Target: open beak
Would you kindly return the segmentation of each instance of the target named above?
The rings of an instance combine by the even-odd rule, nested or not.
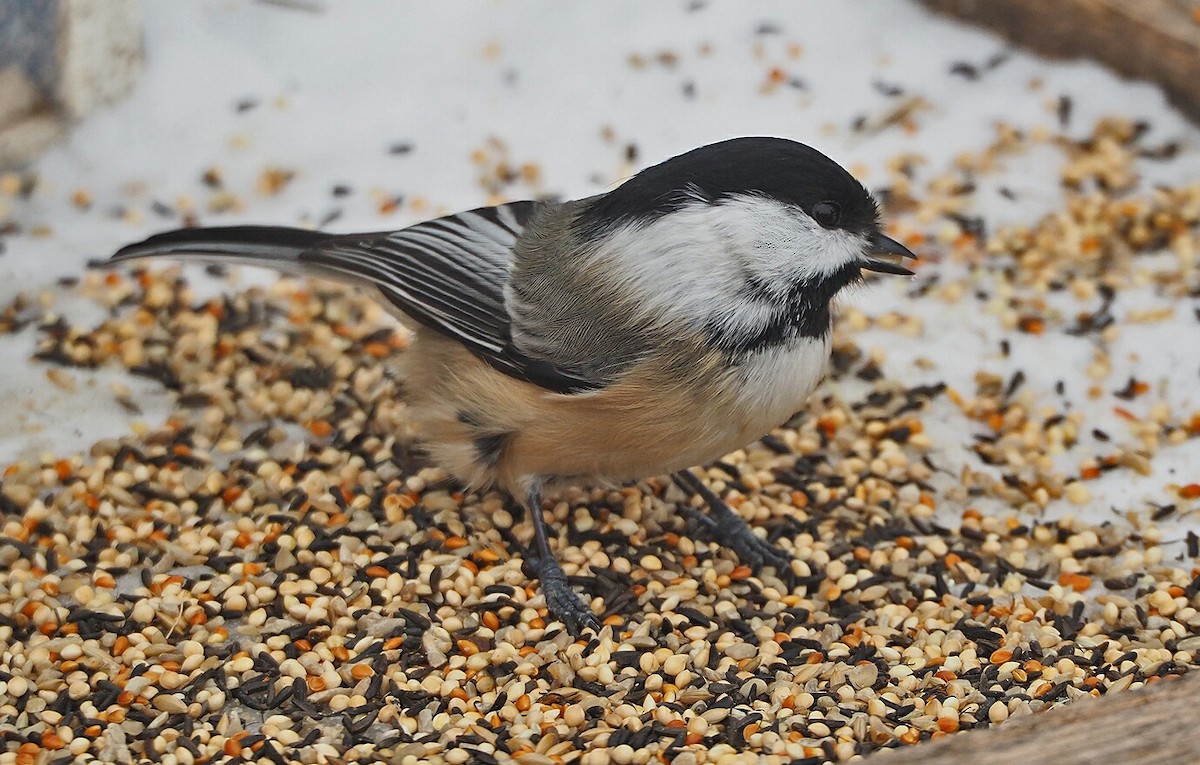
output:
[[[861,267],[868,270],[884,273],[909,276],[915,273],[901,264],[906,259],[916,259],[916,255],[896,241],[876,230],[872,235],[870,244],[861,263]]]

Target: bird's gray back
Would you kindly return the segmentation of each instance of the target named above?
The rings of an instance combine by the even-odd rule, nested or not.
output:
[[[512,344],[524,354],[548,360],[602,385],[612,382],[645,355],[659,338],[657,330],[646,321],[630,296],[635,294],[619,281],[619,274],[598,267],[587,242],[575,232],[577,214],[590,201],[586,199],[545,207],[531,220],[514,247],[512,265],[505,291],[505,304],[510,318]]]

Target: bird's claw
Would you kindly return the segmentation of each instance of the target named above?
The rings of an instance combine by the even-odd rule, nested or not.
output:
[[[696,524],[698,533],[709,540],[732,550],[741,562],[758,574],[764,567],[773,567],[782,578],[790,577],[792,556],[754,533],[753,529],[742,517],[726,506],[712,507],[710,501],[710,515],[685,505],[680,509]]]
[[[716,521],[703,512],[688,505],[682,505],[679,510],[699,527],[700,533],[708,537],[713,541],[718,541],[719,537],[719,533],[717,529],[718,525]]]
[[[739,523],[716,523],[714,529],[718,541],[733,550],[741,562],[757,574],[765,567],[772,567],[782,576],[791,571],[792,556],[756,535],[748,524],[743,521]]]
[[[563,623],[571,634],[579,638],[586,628],[598,634],[601,627],[598,619],[588,606],[571,587],[559,563],[552,558],[532,561],[532,567],[539,579],[549,614]]]

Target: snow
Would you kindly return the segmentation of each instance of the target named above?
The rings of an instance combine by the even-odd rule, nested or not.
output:
[[[536,162],[540,177],[499,190],[511,198],[540,193],[576,198],[610,188],[637,168],[702,144],[746,133],[782,135],[815,145],[858,173],[869,186],[881,184],[887,160],[907,152],[923,156],[922,173],[933,174],[990,142],[1000,121],[1027,131],[1058,126],[1053,104],[1063,94],[1074,103],[1069,132],[1082,137],[1101,116],[1120,114],[1148,121],[1151,141],[1178,140],[1183,151],[1171,161],[1141,164],[1146,184],[1182,184],[1200,177],[1200,136],[1152,84],[1126,81],[1087,61],[1052,62],[1009,47],[990,34],[933,16],[914,3],[888,0],[867,3],[767,2],[552,3],[487,0],[475,3],[322,2],[315,13],[266,2],[212,0],[145,4],[146,69],[131,98],[90,118],[32,168],[40,182],[29,200],[0,198],[0,219],[11,217],[25,232],[8,237],[0,263],[0,306],[22,293],[54,293],[57,309],[79,324],[99,319],[101,309],[54,286],[57,278],[82,274],[86,261],[174,223],[149,213],[134,221],[112,215],[118,205],[145,211],[151,200],[196,202],[205,223],[315,224],[337,207],[343,212],[328,228],[343,231],[395,228],[437,214],[492,202],[471,156],[481,150],[514,166]],[[1014,336],[1011,357],[1000,357],[998,323],[972,303],[906,298],[907,285],[895,279],[852,294],[850,301],[872,315],[895,309],[923,316],[925,332],[916,339],[874,329],[857,336],[864,349],[886,348],[888,373],[910,384],[941,380],[968,392],[980,367],[1005,376],[1020,368],[1028,373],[1027,389],[1045,404],[1054,401],[1054,382],[1066,377],[1071,405],[1088,413],[1088,425],[1125,433],[1110,396],[1088,400],[1080,372],[1091,360],[1091,340],[1061,336]],[[147,422],[160,422],[171,411],[171,398],[155,384],[114,370],[68,371],[80,388],[72,395],[47,382],[46,366],[29,361],[37,334],[32,328],[0,339],[0,461],[83,451],[95,440],[128,432],[129,416],[114,402],[109,383],[130,386]],[[1200,410],[1200,328],[1187,305],[1171,321],[1124,327],[1113,349],[1112,390],[1132,374],[1151,382],[1155,395],[1129,405],[1139,414],[1161,397],[1177,412]],[[1009,158],[978,194],[977,209],[992,226],[1030,222],[1061,204],[1057,151],[1044,146]],[[1110,517],[1109,508],[1171,499],[1165,484],[1200,481],[1200,444],[1194,440],[1156,456],[1152,476],[1131,478],[1127,470],[1090,483],[1096,501],[1081,511],[1094,521]],[[929,419],[936,458],[953,466],[970,463],[971,424],[947,405]],[[919,129],[858,133],[850,127],[860,117],[874,118],[896,104],[876,84],[897,85],[929,102],[913,116]],[[207,214],[201,174],[215,166],[246,209],[221,215]],[[256,192],[257,179],[268,166],[295,170],[296,179],[275,197]],[[1149,290],[1121,292],[1117,315],[1163,302]],[[84,213],[70,201],[75,189],[86,189],[97,202]],[[405,200],[393,214],[380,214],[379,199],[399,195]],[[801,85],[765,88],[774,68]],[[976,80],[950,73],[960,60],[980,68]],[[356,192],[335,200],[329,190],[341,182]],[[1013,202],[995,192],[1002,185],[1017,192]],[[985,62],[1003,53],[1004,62],[988,70]],[[413,150],[392,154],[388,148],[403,142]],[[244,282],[272,278],[246,271]]]

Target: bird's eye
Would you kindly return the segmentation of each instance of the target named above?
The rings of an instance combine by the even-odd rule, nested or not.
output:
[[[840,220],[842,210],[836,202],[826,200],[813,204],[810,214],[813,219],[824,228],[832,228],[836,226]]]

